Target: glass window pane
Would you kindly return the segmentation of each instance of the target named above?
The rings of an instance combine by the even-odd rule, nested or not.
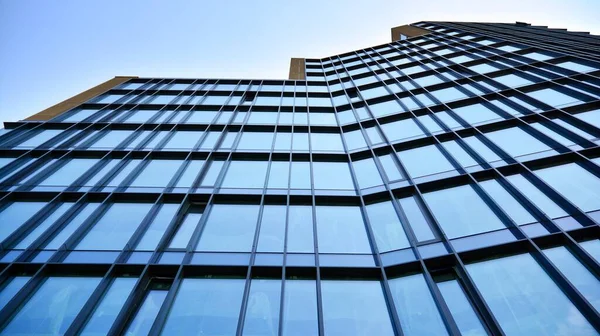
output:
[[[424,335],[447,335],[447,332],[432,296],[422,274],[413,275],[389,280],[390,288],[396,309],[404,335],[413,335],[417,336]]]
[[[510,218],[518,225],[536,222],[537,221],[501,184],[495,180],[487,180],[489,181],[480,182],[479,184]]]
[[[310,168],[310,162],[300,162],[293,161],[291,164],[290,188],[295,189],[311,189]]]
[[[132,187],[148,187],[163,188],[167,186],[183,162],[182,160],[151,160],[143,169],[131,184]]]
[[[548,105],[555,107],[562,107],[576,104],[581,103],[578,99],[563,93],[551,88],[547,88],[541,90],[528,93],[528,95]]]
[[[277,252],[282,253],[284,246],[286,215],[286,205],[265,205],[263,211],[260,228],[259,239],[257,249],[258,252]]]
[[[348,150],[353,150],[365,147],[367,146],[366,142],[362,133],[359,129],[354,131],[348,132],[343,133],[346,143]]]
[[[557,166],[536,170],[533,172],[544,181],[564,196],[571,202],[586,212],[596,210],[600,208],[600,180],[594,175],[574,162],[566,165]]]
[[[478,164],[473,157],[460,146],[456,140],[452,140],[448,141],[442,142],[442,145],[462,167],[470,167],[478,165]]]
[[[0,213],[0,230],[0,243],[4,240],[38,212],[47,203],[41,202],[14,202],[5,208]]]
[[[185,249],[187,246],[191,237],[199,222],[203,214],[197,213],[189,213],[185,218],[178,228],[169,245],[169,248],[176,248]]]
[[[174,187],[183,188],[188,188],[192,187],[193,183],[198,176],[204,165],[205,161],[203,160],[191,160],[188,165],[184,170]]]
[[[488,162],[502,161],[502,159],[486,145],[480,140],[474,136],[470,136],[462,139],[478,154],[485,160]]]
[[[557,205],[547,196],[522,175],[512,175],[507,177],[507,180],[512,184],[539,209],[551,218],[556,218],[565,216],[568,214],[564,210]]]
[[[97,159],[72,159],[58,169],[45,179],[39,183],[39,185],[54,186],[63,186],[65,187],[71,185],[75,180],[81,176],[86,172],[100,160]]]
[[[454,108],[453,111],[459,116],[472,125],[500,118],[500,116],[495,113],[485,106],[481,104],[475,104],[458,108]]]
[[[202,136],[203,136],[204,132],[198,131],[176,131],[174,135],[170,138],[163,148],[172,150],[175,149],[189,149],[194,148],[199,141]]]
[[[268,161],[232,161],[229,166],[222,185],[223,188],[263,188],[264,186],[268,165]]]
[[[333,133],[310,133],[311,144],[313,151],[343,151],[344,149],[342,142],[341,135]]]
[[[379,252],[381,253],[404,248],[409,247],[409,243],[403,228],[397,215],[390,201],[366,205],[366,211],[374,236]]]
[[[462,186],[426,193],[423,196],[425,201],[429,206],[435,218],[450,239],[505,228],[505,226],[502,222],[479,196],[469,184]]]
[[[196,251],[247,252],[251,251],[255,233],[259,207],[258,205],[228,204],[214,204],[211,210],[202,232]]]
[[[596,310],[600,310],[600,283],[592,273],[583,265],[577,259],[565,246],[560,246],[554,248],[544,249],[543,252],[550,260]]]
[[[267,279],[252,279],[248,300],[242,335],[254,335],[277,336],[279,333],[279,317],[281,290],[281,280]]]
[[[63,203],[49,215],[46,215],[42,223],[41,223],[32,231],[15,246],[16,249],[25,249],[38,238],[68,210],[72,207],[74,203]]]
[[[514,158],[523,155],[545,151],[551,151],[552,153],[556,153],[556,151],[552,150],[549,146],[539,140],[528,133],[517,127],[508,128],[487,133],[484,134],[487,137],[507,153]]]
[[[579,243],[582,248],[589,254],[598,262],[600,262],[600,240],[596,239],[592,240],[586,241]]]
[[[126,299],[132,290],[138,278],[116,278],[110,286],[110,287],[101,301],[95,309],[80,335],[83,336],[97,336],[109,334],[108,333],[117,316],[121,310]]]
[[[321,280],[323,315],[323,322],[326,335],[364,336],[371,335],[394,335],[387,307],[379,281],[349,281]]]
[[[5,305],[10,302],[10,301],[21,289],[31,278],[30,276],[16,276],[9,280],[5,280],[9,283],[6,283],[0,291],[0,309],[4,308]]]
[[[120,144],[127,138],[134,133],[134,131],[122,130],[113,130],[109,131],[101,131],[104,135],[99,139],[89,146],[91,148],[115,148]]]
[[[293,205],[289,206],[288,221],[287,244],[287,252],[310,253],[314,252],[313,220],[312,213],[312,206]]]
[[[122,250],[151,208],[153,204],[147,203],[115,203],[109,208],[95,224],[75,248],[77,250]]]
[[[77,214],[75,218],[71,219],[65,227],[47,244],[46,249],[57,249],[63,245],[64,243],[79,226],[99,207],[100,203],[88,203]]]
[[[236,332],[245,283],[245,279],[189,279],[183,279],[180,287],[161,333],[163,335],[234,335]]]
[[[371,253],[371,250],[360,208],[357,206],[316,206],[317,233],[319,252],[324,253]]]
[[[405,150],[397,153],[405,168],[413,178],[435,174],[448,171],[453,171],[455,168],[445,157],[435,145],[426,146]]]
[[[352,162],[358,183],[359,187],[362,189],[380,185],[384,184],[380,176],[379,171],[375,164],[372,158],[368,158],[361,160]]]
[[[148,335],[153,323],[168,292],[165,290],[150,290],[148,293],[127,330],[125,336],[144,335]]]
[[[240,141],[238,145],[238,150],[269,150],[270,152],[273,143],[274,133],[270,132],[243,132]]]
[[[344,162],[313,162],[314,185],[315,189],[354,189],[354,185],[352,179],[348,163]],[[292,174],[292,182],[294,176]]]
[[[475,263],[466,266],[468,272],[506,335],[592,335],[596,334],[594,329],[545,272],[529,254],[522,254],[509,257]]]
[[[295,336],[318,335],[317,299],[316,284],[314,280],[286,280],[284,290],[283,323],[282,336]]]
[[[43,130],[16,146],[17,147],[25,147],[29,148],[36,147],[42,144],[58,135],[64,131],[62,130]]]
[[[2,335],[53,335],[64,334],[100,281],[100,278],[82,277],[50,277],[44,281],[27,302],[20,309],[2,331]]]
[[[437,284],[438,287],[460,331],[464,335],[488,335],[485,329],[457,280],[449,280]]]
[[[151,223],[144,233],[141,239],[137,245],[135,250],[145,250],[152,251],[156,249],[161,238],[174,217],[179,208],[179,204],[163,204],[158,212],[153,219]]]
[[[435,239],[435,236],[423,214],[420,209],[414,197],[413,196],[404,198],[398,200],[408,220],[417,240],[421,241],[425,241]]]
[[[290,163],[287,161],[272,161],[270,167],[268,183],[267,188],[276,188],[287,189],[289,180],[289,167]]]
[[[424,133],[412,119],[407,119],[381,125],[381,129],[391,143],[397,140],[406,139],[417,137],[424,135]]]

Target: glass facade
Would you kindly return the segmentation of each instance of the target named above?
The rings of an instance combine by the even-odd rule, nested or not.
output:
[[[48,121],[9,122],[0,133],[0,335],[365,335],[597,335],[600,331],[600,56],[597,36],[521,24],[496,24],[420,22],[413,25],[429,33],[326,58],[305,60],[305,80],[132,79]]]

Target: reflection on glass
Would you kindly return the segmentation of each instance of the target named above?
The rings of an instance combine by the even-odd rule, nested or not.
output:
[[[0,290],[0,311],[6,305],[31,278],[30,276],[17,276],[7,281],[7,282]]]
[[[396,310],[398,314],[404,335],[413,335],[417,336],[424,335],[447,335],[447,332],[432,296],[422,274],[413,275],[389,280],[390,289],[393,297]]]
[[[361,281],[321,280],[323,315],[323,322],[326,335],[342,335],[349,336],[394,335],[387,306],[383,294],[381,284],[377,281]]]
[[[95,309],[80,335],[83,336],[99,336],[107,334],[120,311],[126,299],[132,290],[138,278],[116,278],[101,301]]]
[[[206,222],[196,249],[196,251],[249,252],[251,251],[257,222],[259,205],[231,204],[215,204],[212,209]]]
[[[359,206],[316,206],[317,233],[319,252],[324,253],[372,253]]]
[[[281,289],[281,280],[265,279],[252,279],[247,305],[243,331],[242,335],[254,335],[277,336],[279,328],[279,317]]]
[[[470,264],[465,267],[506,335],[597,335],[596,331],[532,257],[528,253]]]
[[[409,247],[409,243],[399,219],[390,201],[380,203],[370,204],[366,206],[366,211],[375,239],[378,249],[380,253]]]
[[[200,279],[188,278],[183,280],[163,328],[161,335],[235,335],[238,321],[245,283],[245,279]]]
[[[77,315],[100,281],[100,278],[82,277],[49,277],[43,283],[13,317],[0,334],[5,335],[61,335],[65,333]]]
[[[135,336],[148,335],[151,328],[163,302],[167,295],[168,291],[164,290],[150,290],[146,296],[125,334],[127,336]]]
[[[468,300],[466,295],[457,280],[449,280],[437,284],[438,287],[447,305],[458,328],[463,335],[487,335],[486,331],[473,308]]]
[[[317,299],[316,284],[314,280],[286,280],[284,290],[283,324],[282,336],[299,336],[318,335]]]

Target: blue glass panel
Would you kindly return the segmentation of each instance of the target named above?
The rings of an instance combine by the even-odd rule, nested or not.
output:
[[[528,95],[548,105],[555,107],[559,107],[569,106],[574,104],[581,103],[581,101],[574,97],[570,96],[551,88],[541,90],[527,93]]]
[[[125,334],[127,336],[135,336],[148,335],[161,306],[165,299],[168,291],[164,290],[150,290],[146,296]]]
[[[381,253],[404,248],[409,247],[408,240],[398,217],[390,201],[372,204],[366,206],[366,211],[374,236],[379,252]]]
[[[566,165],[557,166],[536,170],[533,172],[544,181],[564,196],[571,202],[586,212],[596,210],[600,208],[600,180],[594,175],[574,162]]]
[[[447,335],[447,332],[432,296],[422,274],[413,275],[389,280],[390,289],[394,300],[395,307],[399,317],[403,333],[408,336],[411,335],[419,336],[424,335]]]
[[[161,334],[166,335],[234,335],[236,331],[244,288],[245,280],[241,279],[184,279],[182,282]]]
[[[562,273],[596,310],[600,310],[600,283],[592,273],[583,265],[577,259],[567,248],[563,246],[552,248],[543,250],[543,252]]]
[[[521,175],[512,175],[507,177],[507,180],[512,184],[522,193],[543,212],[551,218],[556,218],[568,215],[564,210],[557,205],[547,196],[536,187],[523,176]]]
[[[435,236],[423,214],[420,209],[414,197],[410,196],[411,197],[403,198],[398,200],[408,220],[417,240],[421,241],[425,241],[435,239]]]
[[[520,128],[516,127],[509,128],[487,133],[484,134],[487,137],[507,153],[514,158],[523,155],[540,152],[547,151],[551,153],[557,153],[547,145]]]
[[[14,202],[0,212],[0,229],[0,243],[4,240],[38,212],[47,203],[41,202]]]
[[[314,280],[286,280],[284,290],[284,303],[282,315],[283,322],[282,329],[282,336],[295,336],[318,335],[317,301],[316,284]]]
[[[222,184],[222,188],[262,188],[264,187],[268,164],[268,161],[232,161],[229,166]]]
[[[323,313],[323,320],[325,335],[365,336],[370,335],[395,335],[390,320],[389,314],[379,281],[346,281],[324,280],[321,281]]]
[[[272,161],[271,163],[267,187],[270,188],[276,188],[287,189],[288,187],[290,171],[290,163],[287,161]],[[310,177],[308,180],[310,181]]]
[[[273,143],[273,139],[275,134],[271,132],[243,132],[240,140],[237,147],[238,150],[269,150],[270,152]]]
[[[536,222],[535,218],[498,182],[495,180],[490,180],[478,183],[500,207],[517,225],[521,225]]]
[[[311,146],[313,151],[343,151],[344,149],[342,142],[341,135],[334,133],[311,133],[310,136]]]
[[[242,335],[256,335],[275,336],[279,335],[279,318],[281,291],[281,280],[263,279],[252,279],[246,310],[243,331]]]
[[[430,175],[453,170],[455,169],[454,167],[445,157],[435,145],[426,146],[405,150],[397,153],[406,170],[413,178]]]
[[[381,125],[381,129],[388,139],[389,141],[393,142],[397,140],[403,139],[407,139],[424,135],[424,133],[412,119],[407,119]]]
[[[371,249],[361,212],[359,206],[316,206],[317,233],[319,252],[324,253],[371,253]]]
[[[183,162],[182,160],[151,160],[139,174],[131,184],[132,187],[148,187],[163,188],[167,186]]]
[[[135,250],[153,250],[157,247],[159,242],[168,226],[174,217],[179,207],[179,204],[163,204],[158,212],[153,219],[152,222],[146,230],[137,245]]]
[[[258,215],[259,205],[227,204],[215,204],[211,210],[202,232],[196,251],[233,252],[251,252],[254,238]]]
[[[176,248],[185,249],[187,246],[193,233],[197,226],[203,214],[197,213],[189,213],[185,218],[178,228],[171,241],[168,247],[171,248]]]
[[[423,196],[425,201],[429,206],[435,218],[450,239],[504,228],[506,227],[502,222],[479,196],[469,184],[462,186],[426,193]]]
[[[473,336],[478,335],[487,335],[487,333],[478,317],[457,280],[451,280],[439,283],[437,285],[444,299],[461,334]]]
[[[43,283],[31,297],[21,308],[6,326],[0,334],[5,335],[63,335],[100,281],[100,278],[78,277],[50,277]]]
[[[198,131],[176,131],[175,133],[162,148],[167,149],[171,150],[176,149],[189,149],[194,148],[202,136],[203,136],[204,132]]]
[[[134,133],[134,131],[122,130],[113,130],[109,131],[103,131],[103,136],[92,144],[91,143],[90,148],[115,148],[120,144],[128,137]]]
[[[314,252],[313,220],[312,213],[312,206],[291,205],[293,206],[289,206],[288,215],[287,249],[287,252],[291,252],[310,253]]]
[[[126,299],[132,290],[138,278],[116,278],[113,282],[103,298],[94,311],[80,334],[82,336],[99,336],[107,334],[121,309]]]
[[[205,161],[203,160],[191,160],[188,165],[184,170],[175,185],[175,187],[182,188],[191,188],[195,180],[198,176],[204,165]]]
[[[150,203],[116,203],[112,205],[94,225],[86,235],[79,243],[75,249],[80,250],[121,250],[129,240],[141,222],[148,213],[152,206]]]
[[[504,258],[480,262],[466,266],[468,272],[506,335],[597,335],[596,331],[537,263],[528,253]]]
[[[286,205],[265,205],[263,211],[260,228],[259,238],[257,248],[257,252],[278,252],[282,253],[284,248],[285,227],[286,219]]]
[[[595,240],[591,240],[582,242],[579,243],[581,247],[585,249],[587,253],[591,255],[597,262],[600,262],[600,240],[596,239]]]
[[[77,214],[74,218],[70,220],[66,226],[47,244],[46,249],[59,249],[70,236],[98,207],[101,203],[88,203]]]
[[[42,222],[32,231],[15,246],[15,249],[24,249],[28,247],[32,243],[64,214],[74,203],[63,203],[55,210],[51,214],[47,214]]]
[[[3,286],[0,292],[0,309],[4,308],[5,305],[10,302],[10,301],[21,289],[31,278],[30,276],[17,276],[7,280],[8,283]]]
[[[38,146],[53,138],[63,132],[63,130],[43,130],[27,140],[26,140],[18,145],[17,147],[33,148]]]
[[[82,175],[100,160],[96,159],[72,159],[49,176],[45,179],[39,183],[39,185],[54,186],[67,186],[71,185],[74,181]]]
[[[485,121],[489,121],[500,118],[500,116],[485,106],[481,104],[476,104],[452,109],[456,114],[470,124],[475,125],[481,123]]]
[[[361,160],[352,162],[354,169],[355,174],[360,188],[367,188],[375,186],[382,185],[383,182],[380,176],[379,171],[375,164],[372,158],[368,158]]]
[[[344,162],[313,162],[314,185],[315,189],[354,189],[354,185],[352,179],[348,163]],[[292,181],[294,181],[293,176],[292,174]]]

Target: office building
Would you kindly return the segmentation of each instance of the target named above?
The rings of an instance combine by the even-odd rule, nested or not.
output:
[[[320,59],[292,58],[288,80],[233,80],[117,77],[22,121],[5,123],[0,140],[0,335],[382,335],[597,335],[600,331],[600,36],[526,24],[422,22],[391,29],[393,42]]]

